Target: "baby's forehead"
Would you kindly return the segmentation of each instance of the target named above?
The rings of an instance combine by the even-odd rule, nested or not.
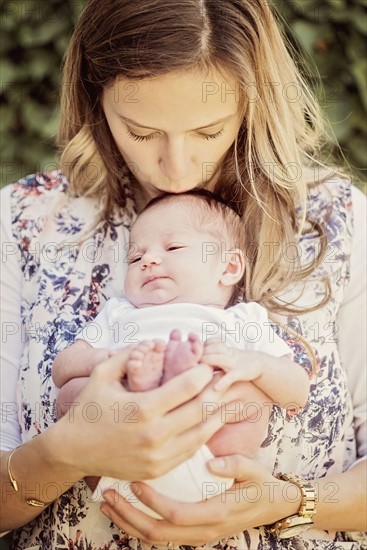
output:
[[[194,227],[187,225],[180,226],[178,223],[176,227],[168,227],[163,224],[161,226],[152,228],[147,225],[145,226],[134,226],[131,231],[130,236],[130,242],[135,241],[135,242],[146,241],[164,240],[167,241],[184,239],[191,236],[200,236],[201,233],[197,231]]]
[[[231,235],[228,226],[225,222],[221,213],[196,200],[192,200],[192,197],[178,196],[175,200],[163,201],[149,208],[141,213],[136,220],[132,228],[130,235],[130,240],[135,242],[149,238],[149,240],[167,235],[167,237],[191,236],[200,237],[211,236],[211,240],[217,240],[224,241],[231,240]]]
[[[179,201],[178,205],[171,202],[167,204],[158,204],[141,213],[137,218],[130,231],[137,231],[141,232],[148,231],[150,227],[155,226],[163,229],[166,227],[172,230],[193,228],[195,215],[194,209],[188,208],[186,204],[179,204],[184,201]]]

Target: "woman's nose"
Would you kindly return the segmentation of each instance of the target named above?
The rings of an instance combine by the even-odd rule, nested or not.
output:
[[[193,164],[190,153],[188,150],[184,139],[179,139],[171,143],[167,144],[161,155],[159,162],[160,168],[163,174],[171,181],[178,181],[182,180],[192,172]]]

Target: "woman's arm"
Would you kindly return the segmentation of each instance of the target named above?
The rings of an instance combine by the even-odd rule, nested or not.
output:
[[[35,499],[48,504],[57,498],[79,479],[83,476],[78,472],[77,465],[70,465],[65,459],[67,450],[58,437],[58,427],[57,424],[35,438],[17,448],[11,458],[11,473],[18,485],[18,492],[15,491],[11,483],[8,471],[8,460],[11,452],[2,450],[0,455],[1,467],[1,499],[2,499],[0,531],[2,532],[11,530],[26,524],[42,512],[44,508],[32,506],[26,503],[26,499]]]
[[[15,451],[11,463],[12,474],[21,489],[17,494],[11,487],[7,469],[8,453],[4,453],[1,467],[2,499],[6,504],[1,511],[1,531],[11,530],[29,521],[43,510],[25,504],[25,498],[55,499],[78,479],[87,476],[106,476],[129,480],[154,478],[160,476],[188,458],[222,427],[221,407],[237,399],[239,395],[231,388],[225,392],[216,392],[210,387],[202,391],[212,380],[212,369],[206,366],[199,366],[172,379],[163,386],[147,392],[130,394],[119,382],[125,373],[125,365],[129,352],[127,348],[94,368],[87,384],[79,396],[77,405],[54,425]],[[85,411],[91,402],[98,407],[100,420],[91,424]],[[204,405],[209,402],[216,405],[217,412],[209,417],[205,423],[201,422]]]
[[[342,364],[347,373],[348,383],[352,396],[357,449],[357,458],[365,457],[367,453],[367,405],[366,401],[367,391],[367,347],[366,343],[367,323],[367,303],[366,280],[367,254],[367,217],[366,196],[356,188],[352,187],[352,195],[354,219],[354,236],[351,256],[350,279],[342,304],[338,313],[336,325],[337,331],[338,343]]]
[[[0,294],[1,315],[0,378],[1,425],[0,436],[0,449],[9,450],[19,445],[21,441],[16,390],[19,373],[19,365],[26,335],[21,322],[20,303],[22,292],[22,275],[20,267],[20,254],[19,249],[11,232],[10,207],[10,195],[11,187],[9,186],[1,190],[1,198],[0,202],[1,210],[1,227],[0,231],[1,245],[0,249],[1,259]]]

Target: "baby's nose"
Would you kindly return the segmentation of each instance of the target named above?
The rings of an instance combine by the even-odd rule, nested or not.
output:
[[[142,259],[141,265],[141,269],[143,270],[148,267],[154,265],[159,265],[161,262],[161,258],[158,256],[153,256],[155,257],[149,256],[151,257],[144,256]]]

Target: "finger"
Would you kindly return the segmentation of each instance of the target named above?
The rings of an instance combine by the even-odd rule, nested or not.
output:
[[[103,362],[96,366],[91,375],[91,379],[98,379],[102,382],[103,381],[116,381],[120,384],[121,378],[125,377],[126,371],[126,363],[131,351],[131,346],[129,346],[120,351],[113,355]],[[122,387],[121,388],[125,391]]]
[[[219,392],[210,387],[189,402],[165,415],[161,420],[160,431],[163,439],[168,439],[178,434],[186,436],[183,432],[187,432],[192,428],[197,435],[196,446],[201,442],[205,442],[219,429],[224,425],[221,416],[222,408],[236,400],[240,397],[238,387],[234,386],[229,388],[226,392]],[[196,371],[199,367],[191,370]],[[211,423],[213,418],[214,424]],[[171,380],[177,380],[177,378]]]
[[[224,391],[230,387],[234,382],[241,381],[247,381],[247,379],[243,376],[243,372],[239,373],[239,369],[233,369],[228,372],[215,384],[214,389],[217,391]]]
[[[203,356],[203,361],[207,364],[211,365],[212,368],[218,371],[218,369],[223,372],[227,372],[233,368],[233,361],[228,356],[224,355],[212,355],[208,356]]]
[[[196,503],[188,502],[181,502],[163,495],[157,492],[150,486],[142,482],[134,482],[134,492],[141,502],[142,502],[161,516],[170,523],[176,525],[183,527],[193,527],[198,526],[202,527],[202,524],[215,525],[218,523],[218,515],[213,513],[213,509],[206,517],[204,512],[209,501],[205,500]],[[191,510],[194,506],[195,510]]]
[[[104,504],[101,508],[108,516],[114,524],[128,533],[152,545],[159,545],[163,546],[170,541],[174,541],[175,545],[182,544],[198,546],[216,538],[216,534],[208,533],[207,537],[204,532],[208,532],[208,527],[204,525],[198,525],[192,524],[188,527],[184,526],[177,521],[176,525],[164,520],[158,520],[149,516],[125,502],[120,501],[112,507]],[[195,516],[195,524],[197,521],[198,516]]]
[[[189,430],[178,435],[176,439],[177,450],[182,449],[182,457],[186,460],[192,456],[194,450],[198,449],[202,446],[218,431],[224,426],[221,410],[220,410],[210,417],[206,421],[199,424],[193,429]],[[184,460],[180,460],[181,463]]]
[[[234,478],[238,482],[245,482],[249,480],[255,481],[254,480],[262,478],[265,470],[263,466],[257,461],[246,457],[238,454],[213,459],[209,460],[207,464],[209,470],[219,476]]]
[[[212,353],[204,354],[202,358],[203,362],[212,366],[222,366],[223,364],[223,369],[225,368],[229,369],[232,365],[233,361],[231,359],[228,355],[229,354]]]
[[[163,385],[148,392],[144,392],[144,398],[149,401],[149,405],[155,413],[160,416],[168,412],[173,410],[197,396],[212,379],[213,375],[212,369],[206,365],[199,365],[194,369],[190,369],[183,373],[171,379]]]
[[[212,337],[214,338],[210,338],[203,344],[206,346],[207,346],[213,343],[218,343],[223,344],[222,340],[220,338]]]
[[[101,512],[113,522],[116,526],[127,534],[141,539],[141,532],[140,532],[125,520],[125,518],[117,511],[113,507],[103,503],[100,508]]]
[[[157,462],[165,465],[164,473],[172,469],[178,465],[192,457],[193,453],[201,447],[219,430],[223,427],[223,422],[220,408],[217,413],[211,417],[204,423],[200,423],[188,430],[171,435],[165,435],[161,444],[155,454]],[[167,434],[171,434],[173,431],[170,425],[167,430]],[[174,436],[174,444],[171,442]],[[175,432],[178,430],[175,427]]]
[[[206,344],[204,350],[204,354],[217,352],[218,353],[227,353],[228,355],[228,350],[229,348],[227,346],[220,342],[216,342],[214,343],[210,343]]]
[[[160,416],[175,408],[196,396],[212,379],[213,371],[208,365],[200,366],[194,369],[191,369],[172,379],[165,384],[159,387],[144,393],[144,400],[148,403],[153,415]],[[126,364],[131,352],[131,345],[99,364],[94,370],[91,377],[100,381],[113,381],[118,383],[118,390],[125,392],[129,392],[121,384],[121,380],[126,374]]]
[[[256,480],[263,481],[265,469],[257,462],[240,455],[233,455],[210,460],[207,465],[212,472],[222,477],[235,478],[235,482],[228,491],[220,494],[220,487],[217,488],[217,493],[206,495],[209,499],[196,503],[184,503],[175,501],[156,492],[149,486],[141,482],[134,482],[134,492],[141,501],[171,523],[182,526],[196,526],[199,518],[202,526],[218,525],[226,519],[220,516],[222,511],[225,515],[223,503],[238,505],[239,499],[243,500],[243,488],[247,480],[252,482]],[[271,475],[266,471],[267,476]]]

